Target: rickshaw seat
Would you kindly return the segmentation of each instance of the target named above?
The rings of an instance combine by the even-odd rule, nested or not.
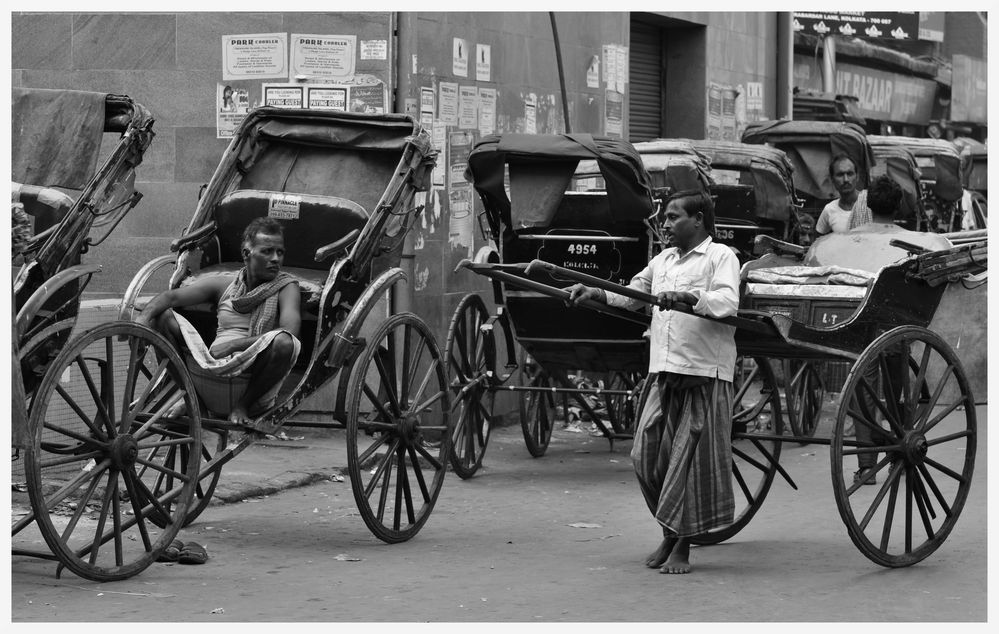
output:
[[[241,242],[244,229],[254,218],[270,215],[280,220],[284,228],[285,255],[284,268],[329,271],[329,262],[315,262],[316,250],[337,241],[355,229],[363,229],[368,219],[368,212],[358,203],[340,197],[257,190],[237,190],[226,195],[215,207],[214,218],[216,222],[220,263],[241,262]]]

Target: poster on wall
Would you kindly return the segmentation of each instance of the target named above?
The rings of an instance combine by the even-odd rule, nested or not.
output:
[[[587,71],[586,78],[587,88],[599,88],[599,78],[600,58],[596,55],[592,55]]]
[[[250,104],[249,92],[247,88],[229,83],[218,83],[216,87],[216,115],[217,138],[231,138],[239,125],[245,117],[249,110]]]
[[[468,77],[468,60],[469,58],[468,43],[465,39],[459,38],[453,38],[453,50],[452,71],[454,75],[461,77]]]
[[[473,187],[464,177],[468,157],[475,140],[474,133],[467,131],[457,131],[448,135],[449,153],[447,163],[449,167],[448,174],[448,190],[450,218],[449,223],[449,244],[456,250],[462,246],[467,248],[467,257],[472,257],[474,240]]]
[[[448,125],[458,125],[458,84],[454,82],[440,82],[439,87],[438,114],[438,119]]]
[[[617,46],[615,50],[616,66],[616,87],[618,93],[625,93],[625,85],[628,80],[628,48],[625,46]]]
[[[360,60],[386,60],[388,47],[387,40],[380,39],[378,40],[362,40],[360,43]]]
[[[476,86],[459,86],[459,119],[458,128],[471,129],[477,128],[478,124],[478,92]]]
[[[604,81],[608,88],[615,88],[617,84],[617,76],[616,78],[617,65],[616,50],[614,45],[606,44],[602,46],[602,66],[604,70]]]
[[[476,44],[476,80],[481,81],[490,81],[491,73],[491,46],[484,44]]]
[[[435,187],[445,188],[446,184],[448,150],[447,145],[447,125],[441,121],[435,120],[432,124],[432,142],[433,146],[439,153],[435,166],[432,172],[432,185]]]
[[[536,113],[537,109],[536,102],[536,94],[530,93],[525,97],[524,122],[524,134],[537,134],[537,129],[536,124],[537,118]]]
[[[425,127],[430,128],[433,122],[435,110],[435,96],[433,88],[429,87],[421,87],[420,92],[420,113],[419,117],[421,125]]]
[[[622,137],[623,133],[623,95],[615,90],[605,90],[605,135],[613,137]]]
[[[309,109],[323,110],[346,111],[347,107],[347,98],[348,91],[346,87],[326,86],[311,86],[306,86],[307,94],[306,104]]]
[[[495,132],[496,116],[496,104],[497,94],[495,89],[489,88],[479,88],[479,115],[478,128],[481,136],[492,134]]]
[[[222,35],[223,80],[257,79],[264,78],[282,78],[288,76],[288,42],[286,33],[271,33],[267,34]]]
[[[289,80],[300,77],[340,81],[350,80],[355,74],[357,37],[353,35],[323,35],[291,34],[291,46]]]
[[[265,84],[262,85],[263,93],[263,105],[285,108],[301,108],[305,107],[305,87],[302,85],[286,84]]]
[[[714,82],[710,82],[707,91],[707,106],[705,138],[712,140],[721,140],[722,95],[722,87]]]
[[[349,85],[349,100],[351,112],[375,113],[381,114],[387,112],[387,89],[384,83],[377,79],[375,83],[366,82],[362,85]]]
[[[736,140],[736,130],[737,126],[736,117],[736,101],[738,93],[734,88],[726,86],[722,90],[722,112],[721,121],[722,139],[728,141],[732,141]]]

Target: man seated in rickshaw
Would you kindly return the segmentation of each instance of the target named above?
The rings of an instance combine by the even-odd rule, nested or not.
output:
[[[829,174],[835,188],[839,194],[838,198],[831,201],[822,209],[816,223],[815,231],[820,236],[836,232],[844,232],[871,221],[871,211],[867,200],[868,194],[867,190],[857,190],[858,171],[854,160],[845,154],[838,154],[830,161]]]
[[[244,265],[233,279],[222,276],[206,276],[189,285],[157,294],[142,310],[136,321],[165,333],[188,358],[219,381],[195,382],[199,390],[224,389],[230,394],[229,412],[223,412],[233,424],[246,424],[272,406],[283,381],[291,371],[300,351],[299,333],[301,324],[299,284],[294,277],[281,271],[285,251],[282,225],[272,217],[260,217],[251,221],[243,233],[241,249]],[[214,341],[208,348],[192,324],[171,309],[210,302],[217,307],[218,327]],[[244,392],[234,389],[232,379],[248,374]]]
[[[735,314],[739,303],[739,264],[736,254],[727,246],[714,241],[714,206],[708,194],[698,190],[675,193],[666,201],[664,229],[672,245],[655,256],[643,270],[633,277],[629,287],[664,298],[667,310],[653,310],[648,381],[656,381],[658,398],[649,398],[637,424],[631,456],[644,498],[664,534],[661,544],[644,563],[667,574],[689,573],[689,538],[731,524],[734,519],[731,434],[732,416],[732,384],[736,358],[735,327],[669,309],[676,303],[690,304],[697,315],[722,318]],[[577,283],[568,288],[570,304],[587,298],[622,307],[639,306],[638,301]]]
[[[859,224],[844,232],[832,233],[821,237],[812,244],[805,256],[803,265],[816,266],[835,264],[876,273],[883,266],[894,263],[908,256],[910,251],[890,245],[891,240],[901,240],[931,251],[952,248],[951,242],[940,234],[907,230],[895,224],[894,219],[902,202],[902,190],[898,183],[885,174],[874,180],[867,192],[866,198],[871,217],[868,222]]]

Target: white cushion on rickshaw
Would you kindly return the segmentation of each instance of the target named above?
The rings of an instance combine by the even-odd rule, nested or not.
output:
[[[866,294],[869,287],[865,286],[834,285],[826,284],[775,284],[750,282],[745,285],[745,295],[761,295],[808,298],[862,299]]]

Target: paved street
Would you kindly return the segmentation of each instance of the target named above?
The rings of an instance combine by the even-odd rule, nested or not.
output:
[[[517,426],[495,430],[480,474],[465,482],[450,473],[430,521],[413,541],[387,546],[371,536],[357,512],[348,482],[312,477],[314,483],[242,502],[213,505],[179,537],[206,545],[212,558],[204,565],[155,564],[139,575],[121,582],[98,584],[67,574],[56,580],[54,563],[19,557],[12,561],[12,617],[15,622],[50,621],[629,621],[983,621],[987,618],[985,408],[981,406],[978,460],[972,491],[956,529],[936,554],[914,567],[891,570],[873,564],[854,548],[838,515],[830,487],[827,446],[786,444],[781,462],[800,485],[797,493],[778,480],[759,514],[744,531],[723,545],[693,549],[694,574],[666,577],[640,563],[657,542],[658,531],[644,507],[627,457],[631,442],[618,442],[611,453],[604,439],[557,429],[546,457],[529,457]],[[294,443],[275,443],[255,449],[289,465],[302,462]],[[233,462],[230,483],[241,479],[256,458],[251,452]],[[336,444],[336,438],[310,439],[308,431],[294,430],[312,448]]]

